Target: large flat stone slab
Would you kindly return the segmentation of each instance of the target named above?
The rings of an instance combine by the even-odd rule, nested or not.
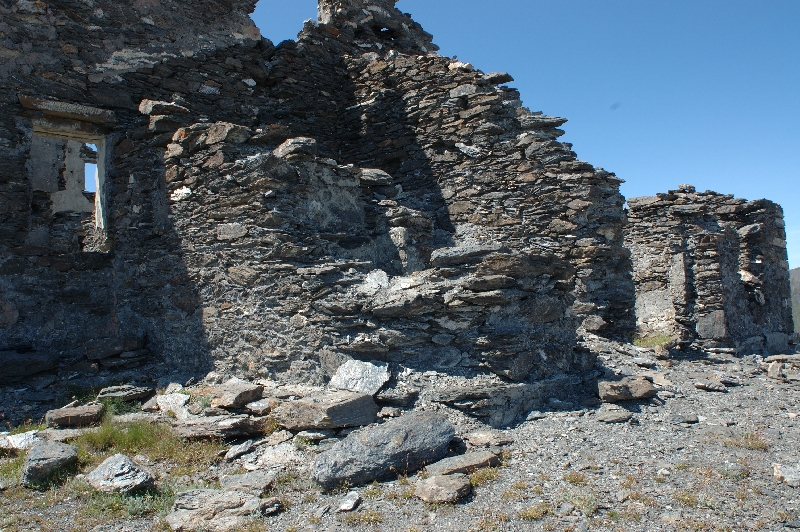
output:
[[[244,407],[249,403],[259,400],[262,396],[263,386],[257,385],[238,379],[232,379],[214,389],[211,393],[212,397],[211,406],[216,408],[235,409],[239,409]]]
[[[49,411],[45,414],[45,420],[48,425],[58,427],[85,427],[99,422],[102,418],[104,408],[102,404],[98,403],[91,403],[81,406],[63,408]]]
[[[391,373],[386,363],[374,363],[355,360],[349,360],[340,366],[330,382],[330,387],[374,396],[391,377]]]
[[[501,462],[498,456],[489,451],[478,451],[456,456],[449,457],[426,467],[426,472],[432,476],[451,475],[457,473],[471,473],[478,469],[499,466]]]
[[[189,439],[210,439],[239,437],[263,434],[263,421],[243,415],[241,416],[218,416],[189,419],[173,423],[174,430],[179,436]]]
[[[150,388],[133,386],[134,385],[123,385],[119,386],[108,387],[101,390],[97,396],[97,400],[106,399],[118,399],[129,402],[145,399],[154,394],[154,390]]]
[[[331,391],[326,393],[311,395],[297,400],[283,402],[272,411],[272,416],[284,427],[289,430],[296,431],[312,429],[328,429],[363,426],[374,422],[377,417],[378,408],[371,395],[362,394],[345,391]]]
[[[434,463],[446,456],[450,442],[454,436],[454,428],[445,416],[433,413],[415,412],[392,420],[384,424],[365,428],[352,433],[319,456],[313,467],[312,478],[323,486],[332,487],[348,482],[352,485],[363,484],[418,470],[428,464]]]
[[[471,492],[471,485],[468,475],[458,473],[457,474],[432,476],[425,479],[421,479],[416,485],[414,494],[419,498],[425,502],[443,504],[450,503],[454,503],[466,496]]]
[[[623,401],[648,399],[654,397],[658,391],[653,384],[644,377],[627,377],[617,381],[599,381],[598,388],[600,399],[604,402],[612,403]]]
[[[47,481],[51,476],[61,470],[76,465],[78,459],[76,449],[69,445],[56,442],[40,442],[33,446],[27,454],[24,463],[21,478],[22,484],[30,486]]]
[[[248,518],[277,513],[282,507],[280,502],[276,499],[262,499],[252,494],[240,491],[230,490],[225,491],[209,490],[192,490],[178,494],[172,511],[166,518],[168,525],[176,532],[193,532],[199,530],[210,532],[227,532],[238,529],[243,529],[248,522]]]

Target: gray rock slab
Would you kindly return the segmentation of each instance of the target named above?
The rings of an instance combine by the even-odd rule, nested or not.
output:
[[[374,396],[391,377],[391,373],[386,363],[374,363],[355,360],[349,360],[340,366],[330,382],[330,387]]]
[[[351,491],[343,498],[339,501],[338,508],[338,512],[349,512],[355,510],[362,501],[360,494],[356,491]]]
[[[168,524],[175,532],[186,532],[198,530],[203,530],[209,532],[226,532],[244,527],[249,518],[279,512],[282,504],[276,499],[262,499],[250,493],[232,490],[221,491],[213,490],[192,490],[179,494],[174,504],[172,511],[166,518]]]
[[[332,391],[326,393],[308,396],[292,401],[286,401],[282,403],[272,411],[272,415],[278,422],[282,426],[289,430],[297,431],[313,429],[328,429],[363,426],[374,422],[377,416],[378,408],[371,395],[345,391]]]
[[[421,479],[416,485],[414,494],[419,498],[428,503],[454,503],[468,495],[472,491],[468,475],[460,474],[431,476],[425,479]]]
[[[124,401],[136,401],[150,397],[154,393],[154,389],[143,387],[138,387],[130,385],[122,385],[118,386],[108,387],[101,390],[97,396],[97,400],[106,399],[120,399]]]
[[[457,473],[471,473],[478,469],[499,466],[501,462],[498,456],[489,451],[478,451],[456,456],[449,457],[426,467],[426,472],[431,476],[436,476],[449,475]]]
[[[252,451],[255,447],[255,441],[251,440],[248,440],[240,444],[231,447],[225,455],[224,458],[227,461],[231,461]]]
[[[22,485],[34,485],[45,481],[58,471],[75,465],[78,459],[76,449],[69,445],[56,442],[40,442],[33,446],[26,455],[21,476]]]
[[[196,418],[174,422],[173,426],[176,433],[183,438],[192,439],[205,439],[224,438],[243,437],[263,434],[263,424],[262,420],[244,415],[240,416],[219,416]]]
[[[117,454],[108,458],[94,470],[86,476],[87,482],[96,490],[108,493],[121,493],[126,494],[154,487],[156,479],[152,473],[123,454]]]
[[[221,480],[221,485],[223,489],[232,490],[249,493],[260,497],[269,491],[275,482],[275,473],[267,471],[258,470],[242,474],[224,476]]]
[[[82,427],[94,424],[101,420],[104,408],[102,404],[98,403],[90,403],[86,405],[59,409],[48,411],[45,416],[46,423],[51,426],[62,427]]]
[[[607,423],[623,423],[628,421],[634,416],[630,411],[622,409],[617,410],[608,410],[599,412],[596,419],[600,422]]]
[[[653,397],[657,394],[657,390],[650,381],[643,377],[626,377],[618,381],[600,381],[598,384],[599,396],[602,401],[611,403],[623,401],[634,400],[648,399]]]
[[[514,442],[513,438],[497,430],[480,430],[467,434],[464,438],[474,447],[487,447],[508,445]]]
[[[237,409],[242,408],[249,403],[261,399],[263,386],[257,385],[238,379],[232,379],[214,389],[211,393],[212,397],[211,406],[216,408]]]
[[[446,456],[450,442],[455,435],[454,428],[445,416],[433,413],[415,412],[376,426],[368,427],[352,433],[318,457],[313,467],[312,478],[325,487],[333,487],[345,482],[355,485],[363,484],[400,474],[412,472],[440,460]]]

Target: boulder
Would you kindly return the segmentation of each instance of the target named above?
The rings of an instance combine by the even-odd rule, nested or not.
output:
[[[514,442],[513,438],[497,430],[480,430],[468,434],[464,437],[472,447],[487,447],[508,445]]]
[[[255,401],[249,403],[245,405],[245,410],[250,413],[260,416],[268,415],[274,407],[281,403],[279,400],[271,398],[267,399],[262,399]]]
[[[99,422],[102,418],[104,407],[101,403],[90,403],[82,406],[69,407],[48,411],[45,416],[45,420],[48,425],[58,427],[82,427],[91,425]]]
[[[455,435],[454,428],[445,416],[433,413],[415,412],[389,421],[383,424],[365,428],[352,433],[319,456],[313,467],[312,478],[325,487],[333,487],[345,482],[355,485],[367,483],[414,471],[440,460],[446,456],[450,442]]]
[[[272,415],[278,422],[282,426],[289,430],[328,429],[363,426],[374,422],[377,416],[378,408],[371,395],[362,394],[345,391],[333,391],[325,393],[307,396],[297,400],[283,402],[272,411]]]
[[[131,386],[133,385],[123,385],[119,386],[108,387],[101,390],[97,396],[97,400],[106,399],[120,399],[127,402],[145,399],[153,394],[154,390],[150,388]]]
[[[430,503],[454,503],[466,496],[471,492],[471,485],[468,475],[458,473],[457,474],[432,476],[425,479],[420,480],[416,485],[414,494],[425,502]]]
[[[330,382],[331,387],[343,390],[374,396],[391,377],[391,373],[386,363],[376,363],[364,362],[356,360],[349,360],[340,366]]]
[[[249,417],[245,415],[239,416],[217,416],[196,418],[182,421],[176,421],[173,425],[176,433],[181,437],[189,439],[210,439],[243,437],[263,434],[264,429],[262,420]]]
[[[235,409],[243,408],[244,406],[261,398],[263,390],[263,386],[252,384],[242,380],[236,379],[231,379],[211,392],[212,397],[211,406],[216,408]]]
[[[499,466],[501,462],[498,456],[489,451],[478,451],[456,456],[449,457],[426,467],[426,472],[432,476],[436,476],[451,475],[455,473],[471,473],[478,469]]]
[[[200,489],[180,493],[176,499],[172,511],[165,519],[168,524],[175,532],[186,532],[200,530],[211,532],[224,532],[244,528],[249,518],[274,514],[281,510],[282,506],[277,498],[263,499],[249,493],[234,490],[226,491]]]
[[[191,396],[180,393],[172,393],[156,396],[155,399],[159,409],[166,414],[171,413],[178,419],[186,419],[188,416],[188,412],[185,405],[189,402]],[[146,405],[142,407],[144,409]]]
[[[33,446],[27,454],[24,463],[21,478],[22,485],[35,485],[45,481],[59,471],[76,465],[78,459],[76,449],[69,445],[56,442],[39,442]]]
[[[653,384],[644,377],[627,377],[617,381],[599,381],[598,386],[600,399],[604,402],[612,403],[622,401],[648,399],[654,397],[658,391]]]
[[[154,487],[156,482],[153,474],[123,454],[117,454],[108,458],[93,471],[86,476],[87,482],[95,489],[102,492],[126,494]]]
[[[223,489],[249,493],[259,497],[267,493],[272,487],[275,481],[275,473],[261,470],[257,470],[243,474],[222,476],[221,485]]]

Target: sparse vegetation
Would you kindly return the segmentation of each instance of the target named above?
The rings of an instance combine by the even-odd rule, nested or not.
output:
[[[499,468],[484,468],[476,471],[470,475],[470,484],[474,487],[479,487],[485,485],[498,479],[499,475]]]
[[[688,507],[692,508],[696,508],[700,504],[699,497],[694,493],[687,491],[679,491],[674,494],[673,498],[682,505]]]
[[[724,441],[724,445],[752,450],[765,451],[770,448],[770,443],[758,434],[750,433],[744,433],[738,438],[731,438]]]
[[[548,503],[542,502],[538,504],[519,512],[519,518],[527,520],[538,520],[544,517],[553,513],[552,507]]]
[[[563,478],[567,482],[573,485],[578,486],[584,486],[588,483],[588,479],[585,474],[580,473],[576,472],[570,472],[565,474]]]
[[[583,489],[576,491],[567,493],[564,499],[570,502],[587,517],[590,517],[596,513],[598,509],[598,500],[597,495],[592,489]]]
[[[350,513],[343,517],[343,522],[349,525],[354,525],[377,524],[382,523],[384,519],[383,515],[379,512],[374,510],[365,510],[365,511]]]
[[[645,348],[650,348],[665,345],[672,341],[672,337],[668,335],[662,334],[647,336],[639,336],[635,337],[633,342],[635,346]]]

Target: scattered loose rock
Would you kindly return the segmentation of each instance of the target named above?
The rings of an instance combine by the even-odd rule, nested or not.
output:
[[[427,464],[437,462],[447,454],[449,444],[455,435],[454,428],[444,416],[432,413],[416,412],[389,421],[384,424],[370,427],[354,432],[330,449],[321,454],[314,465],[312,475],[315,480],[325,487],[332,487],[344,482],[357,485],[403,473],[416,471]]]
[[[230,475],[222,477],[221,484],[224,489],[250,493],[260,497],[267,493],[273,486],[275,479],[274,472],[260,471],[252,471],[244,474]]]
[[[45,416],[46,423],[51,426],[62,427],[82,427],[94,424],[101,420],[104,409],[103,405],[99,403],[90,403],[83,406],[69,407],[48,411]]]
[[[348,512],[352,511],[356,509],[360,503],[362,499],[359,493],[355,491],[351,491],[339,502],[338,509],[339,512]]]
[[[623,401],[634,400],[648,399],[653,397],[657,394],[657,390],[650,381],[643,377],[626,377],[619,381],[600,381],[598,384],[599,394],[601,401],[611,403]]]
[[[417,484],[414,492],[417,497],[428,503],[454,503],[468,495],[471,491],[471,486],[468,475],[458,473],[450,475],[439,475],[420,480]]]
[[[221,386],[214,389],[212,395],[211,407],[230,409],[238,409],[261,398],[263,386],[252,384],[239,379],[231,379]]]
[[[456,473],[470,473],[480,468],[493,467],[500,465],[501,461],[498,456],[489,451],[479,451],[446,458],[440,461],[426,467],[426,471],[429,475],[434,476],[450,475]]]
[[[370,395],[376,395],[381,388],[391,377],[391,373],[386,363],[376,363],[364,362],[356,360],[349,360],[340,366],[330,382],[330,386],[334,388]]]
[[[376,420],[378,409],[371,395],[362,394],[344,391],[333,391],[329,393],[308,396],[297,400],[284,402],[274,409],[272,416],[284,427],[290,430],[326,429],[363,426],[372,423]]]
[[[86,477],[87,482],[96,490],[109,493],[113,492],[126,494],[145,489],[155,486],[155,478],[153,474],[123,454],[116,454],[106,460]]]
[[[277,498],[263,499],[242,491],[191,490],[178,495],[173,507],[173,511],[166,518],[167,523],[175,532],[187,532],[197,530],[203,530],[211,532],[226,532],[244,527],[248,517],[275,514],[283,507]]]
[[[726,386],[720,382],[706,379],[697,380],[694,384],[695,388],[706,391],[717,392],[723,392],[727,391]]]
[[[39,442],[28,451],[24,463],[21,478],[21,484],[30,486],[43,482],[59,471],[77,464],[77,452],[75,448],[66,444],[55,442]]]
[[[153,394],[154,390],[150,388],[138,387],[131,385],[122,385],[118,386],[108,387],[101,390],[97,396],[97,400],[106,399],[120,399],[124,401],[135,401],[147,398]]]

